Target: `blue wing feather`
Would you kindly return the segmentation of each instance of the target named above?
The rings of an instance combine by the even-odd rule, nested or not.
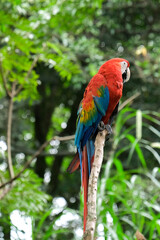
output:
[[[91,160],[94,154],[95,149],[94,142],[91,138],[90,140],[88,140],[86,144],[87,148],[88,162],[88,168],[89,174],[90,176],[91,168]]]
[[[107,87],[104,89],[104,93],[103,97],[93,97],[95,105],[96,105],[97,109],[103,117],[106,113],[107,107],[108,109],[109,99],[109,91]]]
[[[94,118],[88,119],[90,120],[85,123],[80,121],[80,116],[78,120],[77,127],[75,137],[75,145],[78,147],[83,147],[94,132],[96,131],[98,124],[102,118],[106,113],[108,107],[109,101],[109,92],[108,87],[105,87],[103,96],[101,97],[94,97],[93,95],[94,103],[94,109],[95,113],[93,117]],[[78,111],[79,114],[81,114],[82,106],[80,106],[80,108]],[[92,116],[92,112],[90,115]]]
[[[91,169],[90,163],[91,165],[91,160],[94,153],[94,145],[93,141],[91,141],[90,137],[94,134],[97,128],[98,124],[106,113],[109,103],[109,92],[108,87],[102,87],[104,88],[100,89],[101,96],[100,97],[96,96],[93,96],[94,104],[94,114],[92,109],[90,112],[85,112],[84,110],[84,114],[88,114],[90,116],[88,120],[86,122],[80,121],[81,113],[83,109],[81,104],[78,110],[79,117],[78,118],[77,123],[77,127],[75,137],[75,144],[77,147],[79,153],[80,161],[80,165],[82,170],[82,152],[83,148],[86,144],[87,147],[88,161],[89,174]]]

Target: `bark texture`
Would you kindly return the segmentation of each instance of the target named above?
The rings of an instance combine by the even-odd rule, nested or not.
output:
[[[142,233],[141,233],[137,230],[135,235],[137,239],[138,240],[146,240],[146,239],[143,235]]]
[[[88,191],[88,211],[86,227],[85,234],[84,232],[83,240],[93,240],[94,238],[95,229],[96,223],[96,206],[97,188],[97,183],[101,167],[103,159],[103,155],[105,140],[107,134],[107,130],[105,130],[103,131],[98,133],[95,142],[95,155],[89,180]]]

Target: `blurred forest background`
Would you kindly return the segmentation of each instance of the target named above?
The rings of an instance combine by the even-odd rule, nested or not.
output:
[[[79,172],[69,175],[66,171],[67,167],[75,153],[74,140],[61,141],[57,139],[51,141],[44,150],[34,155],[43,143],[55,136],[70,136],[74,134],[78,106],[86,86],[91,78],[105,61],[111,58],[118,57],[126,58],[131,64],[131,79],[124,87],[121,110],[113,125],[113,136],[106,144],[103,165],[98,185],[97,220],[96,240],[133,240],[135,232],[138,228],[148,240],[160,240],[160,113],[160,0],[154,0],[55,0],[0,0],[0,185],[0,239],[13,239],[40,240],[51,239],[57,240],[64,239],[81,239],[83,233],[82,228],[83,205],[80,187],[81,185]],[[22,169],[22,173],[12,184],[2,185],[19,174]],[[31,162],[27,168],[27,161]]]

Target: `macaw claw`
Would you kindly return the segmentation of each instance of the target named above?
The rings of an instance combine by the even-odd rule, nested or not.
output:
[[[111,125],[107,124],[106,126],[105,124],[105,128],[107,131],[108,132],[107,135],[111,135],[113,131],[112,132],[112,128]]]
[[[100,121],[98,125],[98,130],[100,131],[104,131],[102,130],[106,129],[108,133],[107,134],[107,135],[111,135],[112,133],[112,129],[110,125],[108,124],[105,125],[103,121]]]
[[[105,129],[105,125],[103,121],[100,121],[98,125],[98,129],[99,131],[103,131]]]

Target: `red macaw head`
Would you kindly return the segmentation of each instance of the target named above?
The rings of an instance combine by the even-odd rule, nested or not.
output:
[[[120,66],[121,68],[121,72],[123,80],[123,82],[125,82],[129,81],[130,77],[130,71],[129,66],[130,68],[130,64],[126,59],[120,58],[114,58],[107,61],[107,62],[110,66],[110,64],[115,65],[117,65],[119,69]]]
[[[128,61],[122,58],[114,58],[109,60],[101,66],[99,70],[99,73],[102,73],[103,71],[103,75],[106,76],[106,79],[111,77],[112,79],[113,74],[116,74],[117,77],[123,79],[123,83],[128,81],[130,78],[130,68],[129,70],[130,65]]]

